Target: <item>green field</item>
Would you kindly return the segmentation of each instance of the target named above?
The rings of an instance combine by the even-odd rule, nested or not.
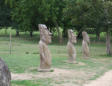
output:
[[[94,41],[95,38],[93,38],[91,43],[90,45],[90,49],[91,55],[89,59],[84,59],[82,58],[81,47],[81,40],[79,40],[77,44],[73,45],[76,47],[77,53],[77,58],[78,64],[72,64],[64,63],[65,60],[67,60],[67,56],[68,57],[66,49],[67,39],[64,39],[64,43],[62,45],[58,44],[57,38],[54,38],[52,43],[49,46],[49,48],[52,54],[52,68],[54,69],[54,73],[59,71],[60,71],[60,75],[55,76],[54,77],[52,72],[51,75],[53,76],[50,76],[50,73],[45,73],[46,75],[42,77],[40,77],[45,74],[37,72],[37,68],[39,67],[39,47],[38,49],[39,34],[37,33],[36,32],[32,38],[27,34],[29,33],[21,33],[20,37],[16,37],[14,36],[15,32],[13,31],[11,31],[13,36],[12,37],[12,54],[10,54],[9,49],[9,33],[7,33],[7,36],[4,36],[4,32],[2,31],[0,31],[0,57],[5,61],[9,68],[12,73],[17,74],[32,74],[37,75],[37,77],[37,78],[29,80],[25,79],[26,80],[12,80],[12,86],[67,86],[64,84],[68,84],[68,86],[72,86],[72,84],[76,85],[81,86],[86,83],[99,77],[107,71],[111,69],[112,69],[112,58],[111,56],[107,56],[105,50],[106,49],[105,44],[104,42]],[[67,73],[64,72],[68,71],[67,72]],[[71,73],[71,74],[69,73],[70,71]],[[39,75],[40,75],[39,78],[38,75]],[[65,74],[66,76],[63,75]],[[56,72],[55,70],[56,68]],[[61,75],[62,73],[62,77]],[[68,73],[68,77],[67,75]],[[47,76],[48,74],[49,76]],[[24,79],[24,76],[23,77]]]

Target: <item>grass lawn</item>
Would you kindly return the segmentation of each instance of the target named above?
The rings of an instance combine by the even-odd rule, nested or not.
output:
[[[50,74],[51,73],[44,73],[49,75],[49,76],[46,75],[44,75],[48,77],[41,77],[31,80],[12,80],[12,86],[66,86],[65,84],[68,84],[67,86],[73,86],[71,84],[81,86],[86,83],[97,78],[103,74],[107,71],[112,69],[112,58],[111,56],[107,56],[105,50],[105,43],[101,42],[91,42],[90,48],[91,56],[89,59],[83,59],[82,57],[81,48],[81,44],[80,40],[75,46],[77,51],[77,60],[79,64],[72,64],[64,63],[63,61],[67,60],[68,55],[67,57],[66,44],[66,40],[63,41],[65,41],[63,45],[60,45],[56,43],[56,40],[53,40],[53,43],[49,45],[49,48],[52,54],[52,69],[53,67],[55,72],[55,68],[63,72],[63,76],[59,75],[57,77],[53,76],[50,76]],[[39,65],[40,60],[39,59],[39,51],[38,44],[39,38],[36,34],[33,38],[30,38],[27,34],[19,37],[12,36],[12,53],[10,56],[9,51],[9,38],[10,37],[1,35],[0,38],[0,57],[5,61],[9,68],[12,73],[17,74],[23,74],[27,73],[37,75],[42,75],[41,73],[37,72],[37,69]],[[67,75],[68,73],[68,76],[64,76],[64,74]],[[71,73],[71,74],[69,73],[70,71]],[[69,84],[67,83],[71,83]]]

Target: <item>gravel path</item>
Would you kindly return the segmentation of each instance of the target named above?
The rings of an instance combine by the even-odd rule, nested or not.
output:
[[[112,71],[108,71],[110,72],[107,72],[102,76],[96,80],[91,82],[90,84],[83,85],[86,86],[112,86]]]

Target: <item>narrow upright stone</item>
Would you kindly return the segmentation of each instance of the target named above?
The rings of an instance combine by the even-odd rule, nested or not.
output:
[[[11,74],[8,68],[8,67],[2,59],[0,57],[0,86],[11,86],[11,82],[10,84],[11,78]]]
[[[70,63],[76,63],[76,50],[74,46],[75,45],[73,44],[77,42],[76,37],[74,34],[74,33],[72,29],[69,29],[68,32],[68,38],[67,49],[69,58],[67,62]]]
[[[88,44],[90,43],[90,39],[87,33],[88,32],[83,31],[82,34],[83,38],[82,45],[82,49],[83,57],[85,58],[89,58],[89,49]]]
[[[39,24],[38,27],[39,27],[40,35],[39,47],[40,51],[40,68],[39,66],[38,71],[43,72],[47,72],[52,71],[51,68],[51,54],[48,48],[48,44],[51,43],[51,34],[47,28],[47,26],[43,24]]]

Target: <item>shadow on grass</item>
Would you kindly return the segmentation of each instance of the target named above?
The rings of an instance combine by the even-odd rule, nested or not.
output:
[[[112,58],[112,55],[103,54],[99,55],[100,57],[98,58],[106,58],[104,57],[108,58]]]

